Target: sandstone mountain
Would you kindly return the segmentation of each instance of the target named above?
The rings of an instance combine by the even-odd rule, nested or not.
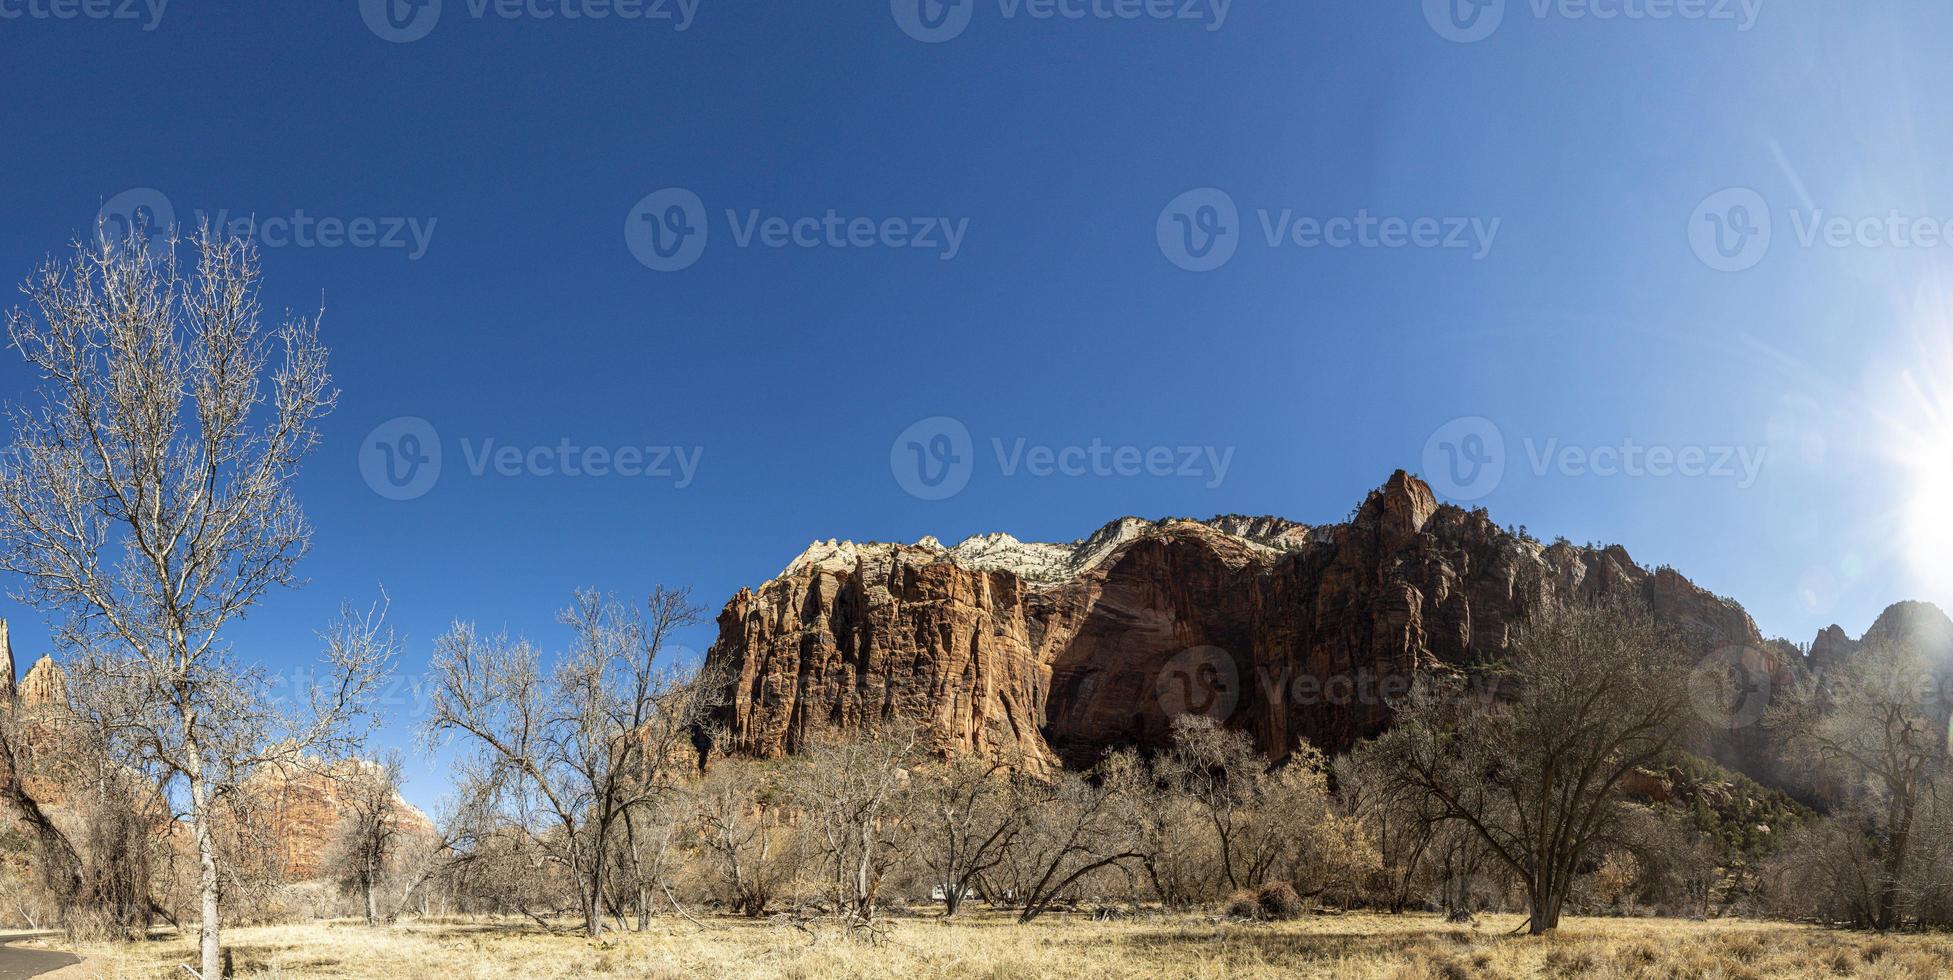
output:
[[[1688,632],[1715,662],[1736,665],[1766,692],[1799,682],[1808,667],[1796,645],[1764,638],[1740,605],[1700,588],[1670,568],[1642,568],[1623,548],[1546,544],[1495,524],[1486,512],[1438,504],[1426,483],[1400,470],[1341,524],[1310,526],[1274,517],[1117,521],[1072,544],[1024,543],[1003,534],[974,538],[948,549],[930,537],[911,545],[818,541],[766,584],[737,593],[724,607],[707,663],[731,677],[732,694],[721,718],[733,752],[763,756],[786,754],[823,729],[859,730],[897,717],[923,724],[943,752],[1019,753],[1045,764],[1086,764],[1111,744],[1160,745],[1175,713],[1204,713],[1251,733],[1265,754],[1278,759],[1304,738],[1326,749],[1341,749],[1388,724],[1389,703],[1419,671],[1462,669],[1500,656],[1513,640],[1514,628],[1550,597],[1584,600],[1618,593],[1639,596],[1662,620]],[[1759,726],[1732,723],[1709,748],[1719,759],[1751,773],[1770,768]],[[1944,615],[1920,603],[1918,618]]]
[[[347,780],[376,770],[376,763],[348,759],[329,766],[267,766],[245,781],[244,791],[278,852],[272,856],[287,880],[311,880],[330,870],[323,866],[341,822],[354,811],[347,797]],[[388,822],[399,837],[429,841],[438,840],[438,829],[424,813],[396,795]]]
[[[255,774],[243,785],[245,807],[268,833],[273,853],[263,856],[289,880],[306,880],[319,874],[336,829],[350,811],[337,777],[373,764],[352,759],[329,766],[268,768]],[[71,806],[76,797],[62,781],[24,766],[25,772],[14,773],[11,760],[33,754],[59,752],[62,735],[54,713],[66,713],[68,701],[65,675],[53,658],[44,655],[16,682],[5,621],[0,619],[0,711],[14,715],[13,733],[25,743],[0,754],[0,829],[11,825],[20,815],[10,811],[5,790],[10,783],[64,829],[76,834],[83,829]],[[420,811],[396,796],[393,822],[401,836],[431,839],[437,835],[432,822]],[[187,827],[175,826],[159,796],[156,808],[160,819],[179,835],[178,846],[189,847]]]

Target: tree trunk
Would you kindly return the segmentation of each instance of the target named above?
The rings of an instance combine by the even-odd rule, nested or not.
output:
[[[603,911],[604,891],[606,886],[605,875],[605,863],[600,849],[593,857],[593,861],[589,886],[589,896],[586,906],[586,933],[589,938],[600,938],[603,930]],[[601,840],[598,846],[602,846]]]
[[[1888,818],[1893,833],[1882,865],[1883,878],[1877,895],[1874,927],[1881,932],[1898,927],[1900,914],[1900,895],[1910,839],[1910,829],[1915,809],[1910,791],[1902,789],[1894,792]]]
[[[223,977],[220,938],[220,883],[208,793],[202,773],[201,747],[194,738],[186,740],[186,753],[191,771],[188,775],[192,806],[193,830],[199,861],[200,922],[199,937],[201,969],[199,973],[202,980],[219,980]],[[194,728],[193,720],[186,728]]]

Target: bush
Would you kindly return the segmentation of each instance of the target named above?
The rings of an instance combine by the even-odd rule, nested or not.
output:
[[[1261,917],[1273,921],[1285,921],[1297,918],[1303,913],[1303,903],[1293,887],[1288,882],[1271,882],[1262,885],[1256,896],[1256,901]]]
[[[1257,894],[1251,891],[1243,891],[1234,893],[1229,899],[1226,905],[1226,914],[1229,918],[1242,919],[1251,919],[1258,918],[1260,914],[1260,907]]]

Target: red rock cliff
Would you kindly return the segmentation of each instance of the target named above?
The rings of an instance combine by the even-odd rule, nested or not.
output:
[[[1774,670],[1792,670],[1739,606],[1699,588],[1672,570],[1644,570],[1621,549],[1545,545],[1498,528],[1485,513],[1438,504],[1424,482],[1399,471],[1344,524],[1310,527],[1275,518],[1223,517],[1208,521],[1123,519],[1072,545],[1028,544],[1003,535],[976,538],[949,549],[929,538],[914,545],[817,543],[772,581],[731,598],[707,660],[733,677],[732,701],[722,714],[733,752],[768,756],[783,754],[823,727],[857,730],[897,716],[923,723],[944,751],[1019,752],[1045,762],[1087,763],[1110,744],[1159,744],[1174,713],[1207,712],[1253,734],[1265,752],[1278,758],[1303,738],[1334,749],[1377,731],[1389,720],[1387,703],[1415,673],[1496,658],[1512,640],[1513,627],[1549,596],[1639,595],[1666,621],[1688,627],[1707,643],[1763,649]]]

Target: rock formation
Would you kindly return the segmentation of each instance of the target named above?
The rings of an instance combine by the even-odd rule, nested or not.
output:
[[[1424,482],[1398,471],[1344,523],[1312,527],[1273,517],[1117,521],[1072,544],[1024,543],[1005,535],[980,536],[948,549],[930,537],[911,545],[818,541],[771,581],[736,595],[725,605],[707,663],[730,677],[731,695],[721,717],[732,752],[776,757],[827,727],[858,731],[900,718],[923,724],[944,752],[1018,753],[1042,763],[1087,764],[1109,745],[1162,743],[1175,713],[1205,713],[1252,734],[1264,752],[1277,759],[1303,739],[1338,750],[1388,724],[1389,703],[1419,671],[1460,669],[1501,656],[1526,617],[1548,599],[1634,594],[1709,651],[1740,651],[1745,668],[1786,686],[1805,668],[1794,646],[1764,639],[1742,607],[1694,585],[1672,569],[1645,570],[1622,548],[1543,543],[1497,526],[1484,511],[1440,505]],[[1740,768],[1762,739],[1752,728],[1725,736],[1717,754]]]
[[[15,689],[15,665],[9,635],[8,625],[6,619],[0,619],[0,704],[12,699]]]
[[[253,816],[276,844],[278,867],[290,881],[311,880],[326,870],[323,865],[343,820],[352,813],[344,780],[376,765],[356,759],[321,767],[269,766],[260,770],[244,783],[244,793],[255,812]],[[438,836],[434,824],[424,813],[396,795],[391,818],[397,834],[431,840]]]
[[[66,681],[65,674],[50,656],[43,655],[28,671],[18,684],[18,696],[21,704],[28,707],[51,707],[67,705]]]
[[[73,806],[86,792],[26,762],[35,754],[57,754],[67,743],[60,723],[68,708],[65,673],[51,657],[42,656],[15,685],[13,681],[11,650],[6,646],[4,626],[0,626],[0,674],[9,684],[0,690],[0,712],[8,712],[12,726],[0,736],[0,827],[10,826],[23,815],[16,810],[30,803],[72,835],[85,832]],[[324,771],[266,769],[246,781],[243,794],[246,811],[263,820],[276,854],[276,866],[292,880],[305,880],[317,874],[341,821],[350,812],[332,775],[344,774],[348,767],[373,765],[355,760]],[[432,837],[437,831],[424,813],[396,797],[395,822],[402,835]],[[158,820],[170,825],[169,810],[158,797],[155,808]],[[186,828],[169,826],[180,833],[177,845],[188,848],[189,840]],[[9,734],[19,743],[3,742]],[[130,778],[143,778],[131,770]]]

